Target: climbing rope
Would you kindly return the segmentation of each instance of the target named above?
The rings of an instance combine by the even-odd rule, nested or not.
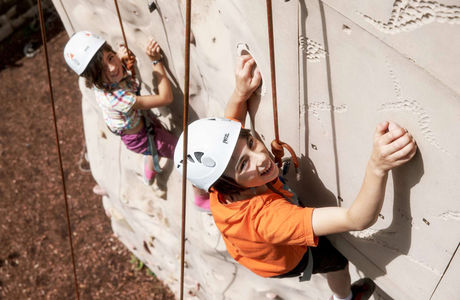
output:
[[[127,69],[131,71],[132,77],[135,78],[135,70],[134,66],[135,60],[134,56],[130,50],[129,49],[125,33],[121,16],[119,9],[118,2],[117,0],[114,0],[114,2],[119,22],[124,42],[124,46],[126,47],[128,54],[128,59],[126,63],[126,65]]]
[[[180,300],[183,300],[184,280],[185,250],[185,246],[186,200],[186,185],[187,163],[187,153],[188,131],[187,125],[188,121],[189,87],[189,76],[190,54],[190,34],[191,4],[191,0],[187,0],[186,5],[186,23],[185,46],[185,63],[184,86],[184,98],[183,134],[184,138],[183,140],[184,144],[183,161],[182,188],[182,205],[181,238],[181,259],[180,266],[181,264],[180,273]],[[118,5],[117,0],[114,0],[115,5],[121,29],[125,45],[130,56],[130,60],[127,65],[127,67],[131,72],[134,78],[135,75],[134,68],[134,60],[131,55],[127,42]]]
[[[72,263],[73,269],[76,299],[79,300],[79,292],[78,283],[74,253],[70,220],[69,211],[67,192],[64,174],[63,165],[58,132],[57,127],[57,123],[54,100],[52,84],[50,70],[49,60],[47,48],[46,37],[46,33],[41,0],[37,0],[41,31],[42,40],[44,48],[45,59],[46,63],[50,95],[50,99],[52,110],[54,124],[56,143],[58,154],[61,177],[62,181],[63,193],[64,198],[66,215],[68,234],[69,242],[70,246]]]
[[[185,59],[184,64],[185,66],[184,83],[183,124],[183,161],[182,184],[182,212],[181,235],[181,260],[180,283],[180,300],[183,300],[184,278],[185,250],[185,236],[186,214],[186,178],[187,173],[188,133],[188,126],[187,128],[188,120],[189,98],[189,84],[190,62],[190,42],[191,4],[191,0],[186,0],[186,17],[185,40]]]
[[[284,147],[290,152],[294,165],[297,171],[299,164],[296,155],[293,149],[286,143],[282,142],[279,138],[278,121],[277,104],[276,83],[275,63],[274,58],[274,47],[272,13],[272,4],[271,0],[266,0],[267,8],[268,33],[269,41],[270,66],[271,76],[272,97],[273,107],[274,124],[275,138],[271,144],[271,151],[275,157],[275,161],[280,168],[282,164],[282,158],[284,155]]]

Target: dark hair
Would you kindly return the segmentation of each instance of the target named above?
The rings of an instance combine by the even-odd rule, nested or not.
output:
[[[234,179],[227,175],[229,170],[228,171],[229,166],[228,165],[222,176],[211,186],[212,188],[220,193],[228,195],[237,194],[247,189],[247,188],[242,186],[237,183]],[[239,135],[238,139],[242,138],[247,139],[251,134],[249,129],[242,128]]]
[[[86,87],[91,88],[95,87],[99,89],[107,89],[104,85],[103,78],[102,78],[104,67],[103,60],[103,56],[104,52],[111,52],[116,54],[108,43],[104,43],[101,47],[95,54],[84,71],[81,76],[85,78],[85,83]]]

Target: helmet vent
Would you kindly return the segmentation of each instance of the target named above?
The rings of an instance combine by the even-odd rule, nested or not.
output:
[[[201,159],[204,154],[203,152],[194,152],[194,155],[198,162],[201,163],[202,163]]]
[[[214,167],[216,166],[216,162],[211,158],[207,156],[205,156],[204,158],[203,156],[202,163],[207,167]]]
[[[187,157],[188,161],[194,163],[195,162],[190,154],[188,154]]]

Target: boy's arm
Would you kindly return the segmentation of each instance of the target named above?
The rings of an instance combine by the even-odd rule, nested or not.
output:
[[[236,83],[235,88],[226,106],[224,116],[228,118],[239,120],[243,126],[246,118],[247,108],[247,101],[260,84],[261,80],[261,75],[256,66],[255,61],[250,55],[245,55],[238,57],[235,73],[235,81]]]
[[[154,74],[157,81],[158,87],[158,94],[154,95],[136,96],[136,101],[132,108],[136,109],[152,109],[150,108],[165,106],[171,104],[173,100],[173,96],[172,91],[169,80],[166,75],[165,69],[161,60],[161,49],[157,42],[152,39],[147,46],[146,51],[147,54],[152,61],[157,61],[153,66]]]
[[[410,133],[396,124],[385,122],[378,125],[374,137],[374,144],[372,154],[367,166],[362,186],[360,192],[350,208],[330,207],[318,208],[313,211],[312,224],[315,235],[320,236],[354,230],[363,230],[373,225],[377,219],[379,213],[383,204],[387,179],[389,170],[405,163],[411,159],[415,154],[417,149],[415,141]]]

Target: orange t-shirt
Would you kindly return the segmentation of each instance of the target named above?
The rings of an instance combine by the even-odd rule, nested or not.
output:
[[[270,277],[283,274],[292,270],[300,261],[309,246],[316,246],[318,241],[313,232],[312,225],[312,218],[313,208],[303,208],[290,203],[279,195],[268,189],[265,193],[249,199],[226,204],[222,200],[222,195],[215,191],[210,194],[210,207],[215,222],[222,235],[229,253],[236,261],[262,277]],[[293,195],[282,188],[281,180],[277,179],[273,187],[289,198]]]

